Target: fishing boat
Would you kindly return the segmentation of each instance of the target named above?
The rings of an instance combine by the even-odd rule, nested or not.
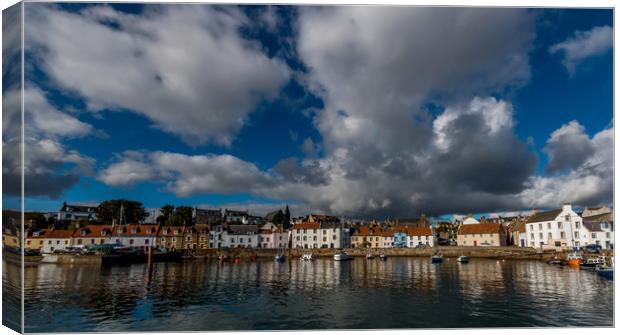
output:
[[[610,256],[610,265],[605,264],[603,265],[598,265],[595,269],[596,273],[607,279],[613,280],[614,266],[614,258]]]
[[[336,252],[333,257],[335,261],[345,261],[350,259],[348,255],[344,251],[340,250],[341,251]]]
[[[469,263],[469,257],[464,255],[462,255],[457,258],[457,260],[458,262],[463,263]]]
[[[567,265],[575,267],[579,267],[582,261],[582,256],[574,252],[568,255],[566,261]]]
[[[379,258],[381,259],[379,260],[385,261],[387,260],[387,256],[384,254],[380,254]]]
[[[440,255],[433,255],[431,258],[431,262],[434,263],[442,263],[443,261],[443,257]]]
[[[302,260],[307,261],[311,261],[315,259],[315,256],[311,253],[307,254],[303,254],[300,258]]]
[[[598,266],[602,266],[606,265],[605,258],[604,256],[598,256],[600,257],[591,258],[587,259],[580,264],[580,268],[593,269],[594,269]]]
[[[276,255],[274,258],[275,261],[278,262],[284,262],[285,260],[285,259],[284,255]]]

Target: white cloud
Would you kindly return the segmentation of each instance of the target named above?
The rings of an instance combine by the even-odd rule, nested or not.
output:
[[[554,45],[549,48],[550,53],[563,53],[563,58],[562,62],[565,66],[570,74],[574,74],[578,64],[584,60],[591,57],[607,53],[613,46],[613,29],[609,26],[598,26],[586,31],[579,31],[575,32],[575,36],[564,41]]]
[[[85,98],[90,110],[113,109],[125,109],[145,115],[160,129],[177,135],[190,144],[203,144],[210,142],[229,145],[259,101],[274,98],[290,76],[290,70],[283,61],[267,57],[256,43],[244,40],[238,31],[249,19],[239,10],[229,7],[219,9],[212,6],[160,6],[148,9],[141,15],[122,14],[107,6],[95,6],[78,13],[70,13],[45,4],[27,5],[28,26],[26,31],[29,49],[36,53],[38,62],[52,79],[62,87],[76,92]]]
[[[613,197],[613,129],[604,129],[590,138],[585,134],[585,129],[575,120],[552,133],[550,140],[558,139],[558,134],[565,134],[569,133],[583,141],[583,135],[587,138],[589,151],[577,152],[581,156],[578,161],[571,162],[570,169],[567,173],[555,176],[533,176],[528,183],[528,187],[520,194],[520,199],[525,206],[534,207],[547,207],[559,206],[563,202],[567,201],[580,206],[607,204],[611,202]],[[566,155],[572,155],[571,151],[562,153]]]

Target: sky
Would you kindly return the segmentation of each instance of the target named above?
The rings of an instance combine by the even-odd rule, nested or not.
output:
[[[496,213],[557,207],[567,201],[577,207],[613,204],[613,87],[612,83],[613,11],[600,9],[457,8],[354,6],[234,6],[142,4],[110,5],[27,3],[25,15],[25,210],[55,211],[64,202],[96,203],[107,199],[124,198],[141,201],[149,209],[166,204],[247,209],[259,215],[288,203],[294,216],[315,212],[362,218],[414,217],[423,214],[437,216],[453,213]],[[3,65],[3,208],[19,208],[19,86],[14,66]],[[4,55],[18,55],[19,29],[9,25],[16,12],[3,12]]]

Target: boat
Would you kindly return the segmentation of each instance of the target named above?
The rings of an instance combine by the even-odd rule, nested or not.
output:
[[[369,252],[366,256],[366,259],[372,259],[375,257],[370,253]]]
[[[276,255],[274,258],[275,261],[278,262],[284,262],[285,260],[285,256],[283,255]]]
[[[558,256],[553,256],[555,257],[547,261],[548,264],[553,265],[565,265],[566,263],[566,261],[557,257]]]
[[[443,261],[443,257],[440,255],[433,255],[431,258],[431,262],[434,263],[442,263]]]
[[[604,265],[605,266],[600,265],[595,268],[596,273],[600,275],[605,278],[613,280],[613,275],[614,269],[612,266],[608,266]]]
[[[591,258],[584,260],[586,261],[581,262],[580,267],[583,268],[595,269],[597,266],[602,266],[606,265],[605,258],[604,256],[598,256],[600,257]]]
[[[302,260],[307,261],[311,261],[315,259],[315,256],[311,253],[307,254],[303,254],[300,258]]]
[[[469,263],[469,257],[464,255],[462,255],[457,258],[457,260],[458,262],[463,263]]]
[[[336,252],[333,257],[335,261],[345,261],[350,259],[350,257],[345,252],[341,250],[341,251]]]
[[[581,255],[578,254],[574,252],[574,253],[568,255],[566,261],[567,265],[575,267],[579,267],[582,261],[582,259]]]
[[[384,254],[380,254],[379,258],[381,258],[379,259],[383,261],[387,260],[387,256]]]

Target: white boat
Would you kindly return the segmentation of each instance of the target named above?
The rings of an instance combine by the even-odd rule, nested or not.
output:
[[[334,260],[338,261],[342,261],[349,260],[349,256],[343,251],[339,251],[335,253],[333,257],[334,257]]]
[[[605,257],[603,256],[597,256],[599,257],[591,258],[587,259],[580,264],[580,267],[585,268],[595,268],[599,266],[605,266],[606,264]]]
[[[285,260],[285,259],[284,255],[276,255],[274,258],[275,261],[278,262],[284,262]]]
[[[387,260],[387,256],[384,254],[380,254],[379,258],[381,258],[379,259],[383,261]]]
[[[302,260],[307,261],[311,261],[315,259],[315,256],[311,253],[307,254],[303,254],[300,258]]]
[[[469,257],[464,255],[462,255],[457,258],[457,260],[458,262],[463,263],[468,263],[469,261]]]
[[[369,252],[366,256],[366,259],[372,259],[375,257],[370,253]]]

